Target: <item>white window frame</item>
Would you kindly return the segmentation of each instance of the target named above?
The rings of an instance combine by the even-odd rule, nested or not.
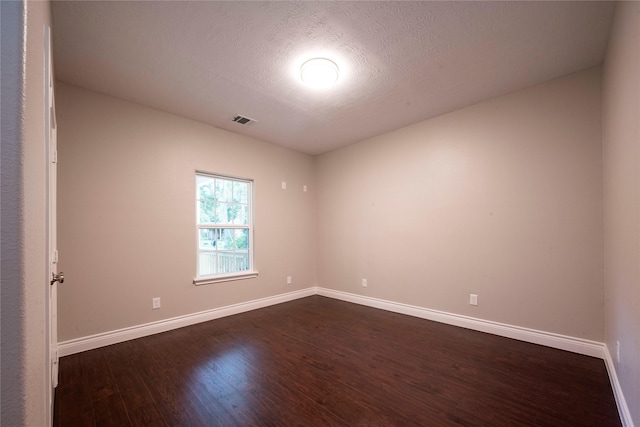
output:
[[[250,179],[242,178],[196,170],[195,175],[195,207],[196,261],[196,276],[192,283],[196,285],[203,285],[245,279],[254,278],[260,273],[255,269],[254,248],[254,182]],[[209,178],[247,183],[249,187],[248,193],[248,225],[224,224],[210,223],[212,224],[203,224],[199,223],[198,214],[199,207],[198,176],[203,176]],[[226,273],[202,276],[200,276],[200,254],[202,250],[199,245],[199,234],[201,229],[248,229],[249,241],[248,247],[249,263],[249,269],[231,273]]]

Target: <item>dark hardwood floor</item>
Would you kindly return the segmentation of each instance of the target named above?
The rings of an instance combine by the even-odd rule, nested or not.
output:
[[[603,360],[321,297],[315,296],[62,358],[60,362],[60,382],[56,392],[54,426],[386,426],[621,426]]]

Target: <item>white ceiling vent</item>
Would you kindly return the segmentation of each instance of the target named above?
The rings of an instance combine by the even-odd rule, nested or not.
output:
[[[258,121],[241,115],[235,115],[237,116],[233,117],[232,121],[242,125],[249,125],[255,123],[253,122],[257,122]]]

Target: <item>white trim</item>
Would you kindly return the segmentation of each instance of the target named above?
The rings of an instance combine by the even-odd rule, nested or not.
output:
[[[375,298],[318,287],[309,288],[191,314],[79,338],[58,343],[60,357],[71,354],[171,330],[211,320],[245,312],[317,294],[323,296],[398,313],[506,337],[599,358],[605,359],[605,345],[599,342],[490,321]]]
[[[163,332],[191,325],[253,310],[313,295],[317,292],[313,286],[309,288],[277,295],[200,312],[135,326],[66,341],[60,342],[58,348],[60,357],[130,340]]]
[[[260,274],[256,271],[252,271],[250,272],[245,272],[233,273],[226,275],[220,275],[208,277],[197,278],[193,279],[193,284],[198,286],[201,285],[211,284],[230,281],[240,280],[254,278]]]
[[[634,424],[619,381],[613,360],[608,347],[605,342],[604,347],[604,359],[618,409],[623,427],[634,427]]]
[[[359,295],[319,287],[316,292],[319,295],[380,309],[430,320],[505,337],[573,352],[594,357],[604,358],[604,343],[542,331],[450,313]]]

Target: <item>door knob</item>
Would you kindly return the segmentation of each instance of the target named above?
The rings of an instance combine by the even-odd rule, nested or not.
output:
[[[65,273],[61,272],[57,274],[56,273],[52,273],[52,278],[50,284],[52,285],[56,282],[60,283],[61,285],[64,281],[64,274]]]

